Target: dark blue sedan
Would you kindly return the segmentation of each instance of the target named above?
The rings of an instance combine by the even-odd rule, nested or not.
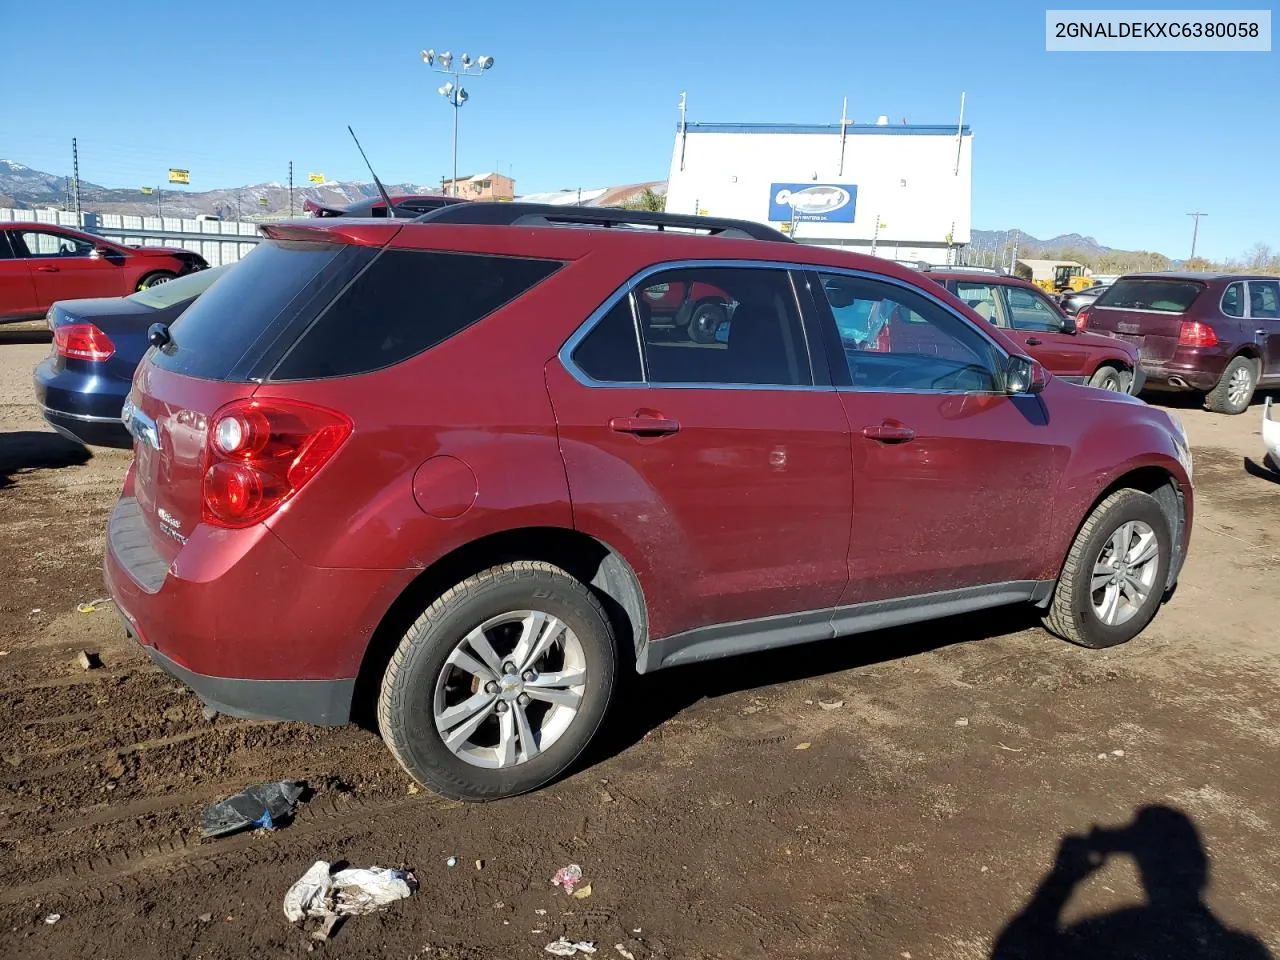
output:
[[[54,337],[51,353],[35,370],[35,393],[45,419],[58,433],[88,445],[129,448],[132,441],[122,422],[121,411],[130,390],[135,369],[149,347],[148,331],[153,323],[170,324],[232,265],[196,272],[124,297],[56,301],[46,316]]]

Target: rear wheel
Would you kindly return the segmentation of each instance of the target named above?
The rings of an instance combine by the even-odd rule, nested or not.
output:
[[[139,292],[167,282],[175,278],[173,273],[162,271],[158,271],[147,275],[141,279],[137,288]]]
[[[1089,381],[1089,385],[1093,387],[1114,392],[1126,392],[1127,386],[1124,374],[1114,366],[1104,365],[1098,368]]]
[[[1137,490],[1125,489],[1110,495],[1095,508],[1078,533],[1065,562],[1044,622],[1047,629],[1072,643],[1091,648],[1109,647],[1131,640],[1151,622],[1162,599],[1172,556],[1172,537],[1166,517],[1156,499]]]
[[[404,636],[384,675],[378,709],[379,727],[391,752],[411,776],[437,793],[460,800],[491,800],[533,790],[560,776],[577,758],[599,728],[614,692],[617,660],[614,632],[605,611],[587,587],[558,568],[542,562],[517,562],[491,568],[458,584],[430,606]]]
[[[1230,361],[1217,384],[1205,397],[1204,405],[1209,411],[1226,414],[1235,415],[1243,413],[1249,406],[1256,388],[1258,375],[1257,365],[1250,357],[1238,356]]]

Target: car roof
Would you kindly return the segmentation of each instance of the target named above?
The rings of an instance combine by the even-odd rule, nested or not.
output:
[[[808,268],[859,269],[916,284],[926,275],[883,258],[795,242],[766,225],[704,217],[652,214],[644,212],[479,201],[465,205],[469,211],[485,205],[506,207],[514,214],[533,212],[550,220],[516,225],[468,222],[476,217],[458,213],[461,223],[439,215],[459,207],[445,207],[412,220],[344,217],[293,219],[259,226],[269,239],[337,242],[378,247],[396,241],[395,245],[437,250],[461,249],[572,260],[603,249],[652,264],[685,260],[746,260],[779,262],[800,269]],[[710,236],[684,231],[698,228],[726,230],[725,224],[742,225],[757,233],[758,239],[742,235]],[[620,226],[631,222],[680,224],[682,229],[643,229]]]
[[[1149,279],[1180,280],[1208,282],[1251,280],[1277,280],[1277,276],[1258,274],[1243,274],[1219,272],[1169,271],[1152,271],[1148,272],[1127,273],[1121,276],[1116,281],[1135,279]]]
[[[933,279],[974,281],[975,282],[989,282],[995,284],[1025,287],[1040,289],[1033,284],[1020,278],[1008,274],[992,273],[959,269],[938,270],[934,269],[923,273],[923,276]]]

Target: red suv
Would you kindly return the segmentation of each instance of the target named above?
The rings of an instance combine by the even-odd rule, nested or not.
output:
[[[220,711],[338,725],[374,699],[383,740],[413,777],[448,797],[484,800],[535,788],[562,774],[599,729],[622,671],[656,669],[1014,603],[1038,605],[1055,634],[1092,648],[1128,641],[1149,623],[1182,568],[1192,521],[1191,455],[1174,417],[1128,396],[1061,383],[950,293],[887,261],[796,244],[763,225],[664,214],[500,203],[451,205],[414,221],[319,219],[263,227],[267,239],[173,323],[155,328],[125,412],[136,455],[108,525],[105,579],[130,632],[156,661]],[[661,284],[709,284],[737,304],[714,342],[662,337],[642,321],[644,291]],[[881,352],[840,331],[830,297],[898,316],[912,331]]]
[[[126,246],[68,227],[34,223],[0,223],[0,323],[43,317],[55,301],[62,300],[125,296],[209,266],[207,262],[195,252],[175,248]]]
[[[1081,309],[1077,319],[1090,329],[1104,331],[1129,342],[1141,350],[1141,363],[1151,385],[1168,390],[1203,392],[1206,409],[1225,414],[1242,414],[1249,406],[1257,387],[1280,387],[1280,277],[1227,274],[1183,273],[1131,274],[1120,278],[1090,306]]]
[[[1041,290],[1029,282],[1010,276],[955,268],[951,270],[929,269],[926,274],[961,299],[981,316],[1004,331],[1006,335],[1055,375],[1067,380],[1109,390],[1138,394],[1144,385],[1145,375],[1140,366],[1138,348],[1114,337],[1082,332],[1075,321]]]

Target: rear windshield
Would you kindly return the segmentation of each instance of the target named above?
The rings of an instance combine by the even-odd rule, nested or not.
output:
[[[273,380],[313,379],[358,374],[390,366],[433,347],[516,299],[560,268],[562,262],[538,259],[424,251],[386,250],[328,306],[305,332],[272,375]]]
[[[1118,280],[1097,299],[1096,306],[1122,309],[1145,310],[1178,314],[1185,312],[1205,287],[1201,284],[1193,281],[1152,278]]]
[[[226,281],[211,286],[170,326],[171,343],[162,350],[154,351],[152,362],[161,368],[183,375],[206,379],[240,379],[236,374],[256,344],[278,332],[278,321],[291,304],[305,300],[308,287],[317,280],[322,270],[349,248],[336,244],[263,241],[222,278]]]
[[[164,309],[186,300],[198,297],[226,272],[232,264],[201,270],[149,288],[130,295],[127,299],[157,310]]]

